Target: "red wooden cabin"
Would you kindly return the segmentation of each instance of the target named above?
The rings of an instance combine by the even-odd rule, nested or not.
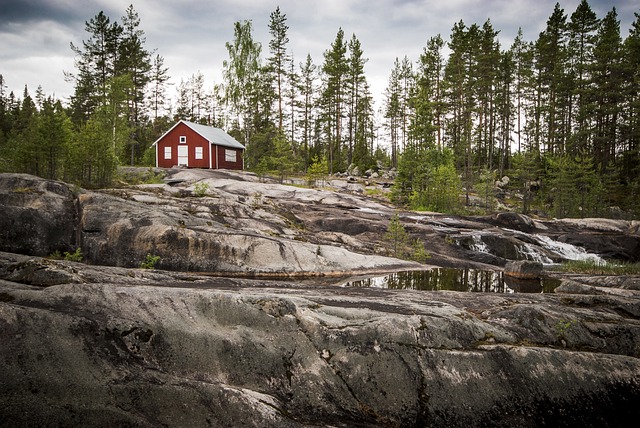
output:
[[[182,166],[191,168],[226,169],[243,170],[243,156],[244,146],[221,129],[181,120],[168,131],[152,144],[156,147],[156,167],[167,168]]]

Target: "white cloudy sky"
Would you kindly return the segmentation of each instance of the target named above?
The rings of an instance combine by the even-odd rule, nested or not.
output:
[[[102,10],[113,20],[120,21],[130,3],[138,11],[147,40],[146,47],[164,57],[174,84],[199,71],[203,73],[210,87],[219,82],[223,59],[228,58],[224,43],[233,39],[233,22],[251,19],[254,27],[254,39],[263,44],[263,59],[267,56],[269,36],[268,29],[269,15],[278,5],[287,18],[291,50],[297,63],[303,62],[308,52],[319,66],[323,61],[323,52],[329,48],[340,26],[348,39],[354,32],[362,44],[365,57],[369,59],[365,71],[375,97],[379,98],[384,89],[395,58],[407,56],[415,62],[427,39],[438,34],[448,41],[452,25],[462,19],[467,26],[476,23],[480,25],[490,18],[495,30],[500,30],[500,39],[504,49],[510,45],[520,26],[527,40],[535,40],[553,11],[555,0],[234,0],[0,0],[0,71],[8,87],[21,97],[25,83],[32,95],[40,84],[46,94],[65,99],[72,93],[73,86],[64,79],[63,71],[73,71],[74,59],[69,42],[80,45],[88,37],[84,24]],[[615,5],[621,22],[621,34],[626,37],[636,12],[640,13],[637,0],[590,0],[589,4],[601,19]],[[580,0],[561,0],[560,5],[570,17]]]

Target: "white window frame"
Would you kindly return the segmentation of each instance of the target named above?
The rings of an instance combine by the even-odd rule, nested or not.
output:
[[[164,158],[165,160],[172,159],[172,150],[171,146],[165,146],[164,149]]]
[[[185,135],[181,135],[179,138],[179,143],[182,144],[186,144],[187,140],[186,142],[186,137]]]
[[[195,147],[195,158],[196,160],[200,160],[203,159],[203,147]]]
[[[235,150],[225,149],[225,161],[228,162],[233,162],[233,163],[237,162],[237,153]]]

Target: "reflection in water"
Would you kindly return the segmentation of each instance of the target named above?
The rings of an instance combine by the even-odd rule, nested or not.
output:
[[[392,289],[405,289],[431,291],[439,291],[443,290],[469,292],[512,293],[516,292],[523,293],[550,293],[559,285],[560,281],[547,278],[540,280],[519,280],[506,276],[502,272],[484,270],[468,269],[436,268],[436,269],[417,271],[406,271],[391,273],[379,276],[354,279],[342,284],[346,287],[383,288]]]

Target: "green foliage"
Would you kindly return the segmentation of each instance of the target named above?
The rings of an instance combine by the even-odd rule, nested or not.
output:
[[[326,158],[319,159],[318,156],[314,156],[307,170],[307,180],[310,186],[317,186],[319,181],[323,182],[325,177],[328,172],[328,164]]]
[[[160,256],[156,256],[149,254],[147,254],[145,260],[140,264],[140,268],[145,269],[155,269],[155,265],[159,262],[161,258]]]
[[[509,173],[513,183],[512,187],[520,191],[522,195],[522,210],[523,214],[528,214],[532,203],[534,202],[537,191],[536,188],[539,188],[539,184],[538,179],[541,175],[539,164],[539,155],[532,151],[515,153],[512,158],[512,168]]]
[[[431,256],[426,250],[423,243],[417,239],[413,243],[413,250],[410,259],[419,263],[425,263]]]
[[[405,204],[416,210],[426,210],[440,212],[454,212],[459,204],[458,200],[460,191],[460,179],[453,163],[453,153],[448,150],[431,149],[421,150],[414,147],[409,147],[402,156],[400,160],[398,175],[393,188],[392,198],[398,203]]]
[[[420,263],[424,263],[430,258],[430,254],[425,250],[423,242],[417,239],[412,240],[402,224],[398,212],[390,220],[385,234],[384,239],[388,246],[390,255],[397,258],[416,261]]]
[[[259,139],[254,140],[254,148],[247,153],[247,157],[252,159],[253,165],[252,169],[259,174],[264,174],[268,172],[276,173],[280,176],[280,181],[283,182],[287,176],[294,172],[296,168],[296,163],[292,145],[287,139],[283,132],[278,131],[274,128],[270,126],[270,132],[266,134],[261,134]]]
[[[409,241],[409,237],[404,227],[400,221],[398,213],[396,213],[391,219],[387,227],[387,230],[384,236],[385,240],[389,246],[389,249],[392,256],[398,258],[405,258],[407,247]]]
[[[61,260],[64,258],[59,250],[55,250],[55,251],[51,253],[48,257],[49,259],[56,260]]]
[[[557,323],[556,322],[555,328],[557,336],[560,339],[564,339],[567,333],[571,331],[571,330],[574,325],[575,321],[571,320],[560,319]]]
[[[81,248],[78,247],[74,252],[64,252],[64,260],[69,261],[78,262],[82,262],[83,258],[83,254],[82,253]]]
[[[597,217],[603,210],[601,202],[604,196],[604,190],[601,179],[595,171],[593,166],[592,159],[588,157],[574,157],[563,155],[548,158],[551,191],[550,196],[553,202],[554,215],[559,218],[568,217]]]
[[[496,172],[485,169],[482,169],[480,173],[479,181],[475,184],[475,188],[482,200],[487,213],[490,213],[494,212],[496,197],[495,199],[496,187],[495,183],[496,181]]]
[[[522,195],[522,212],[548,213],[560,217],[608,216],[631,217],[640,213],[640,103],[638,95],[640,62],[640,16],[636,16],[624,40],[615,8],[600,20],[585,0],[569,15],[557,4],[536,40],[524,41],[521,30],[509,49],[504,50],[490,19],[481,24],[455,22],[448,40],[431,36],[418,59],[405,57],[394,62],[382,109],[382,127],[374,120],[373,97],[365,75],[366,56],[356,36],[347,39],[342,28],[324,55],[322,67],[316,67],[309,55],[299,69],[287,48],[289,40],[285,14],[278,8],[270,17],[269,56],[264,67],[261,60],[262,45],[253,38],[251,21],[236,22],[232,41],[226,44],[229,57],[223,64],[223,82],[207,95],[204,76],[198,72],[180,86],[175,118],[165,109],[168,75],[161,56],[150,57],[137,12],[130,6],[118,23],[101,12],[86,22],[86,39],[74,47],[75,69],[65,75],[75,87],[68,105],[44,96],[40,88],[32,99],[26,88],[21,100],[6,92],[7,84],[0,75],[0,171],[29,173],[93,188],[111,185],[117,165],[134,164],[154,165],[154,151],[145,149],[180,117],[224,128],[246,146],[245,167],[261,172],[277,171],[281,178],[298,170],[317,175],[312,164],[326,161],[327,173],[342,171],[353,162],[363,171],[379,162],[399,169],[392,200],[400,206],[444,212],[459,211],[459,193],[476,189],[489,207],[494,200],[486,171],[499,171],[499,178],[510,166],[511,188]],[[380,148],[383,138],[389,142],[389,153]]]
[[[199,182],[194,185],[194,190],[193,192],[194,196],[199,197],[205,197],[209,193],[210,187],[208,183],[204,182]]]

